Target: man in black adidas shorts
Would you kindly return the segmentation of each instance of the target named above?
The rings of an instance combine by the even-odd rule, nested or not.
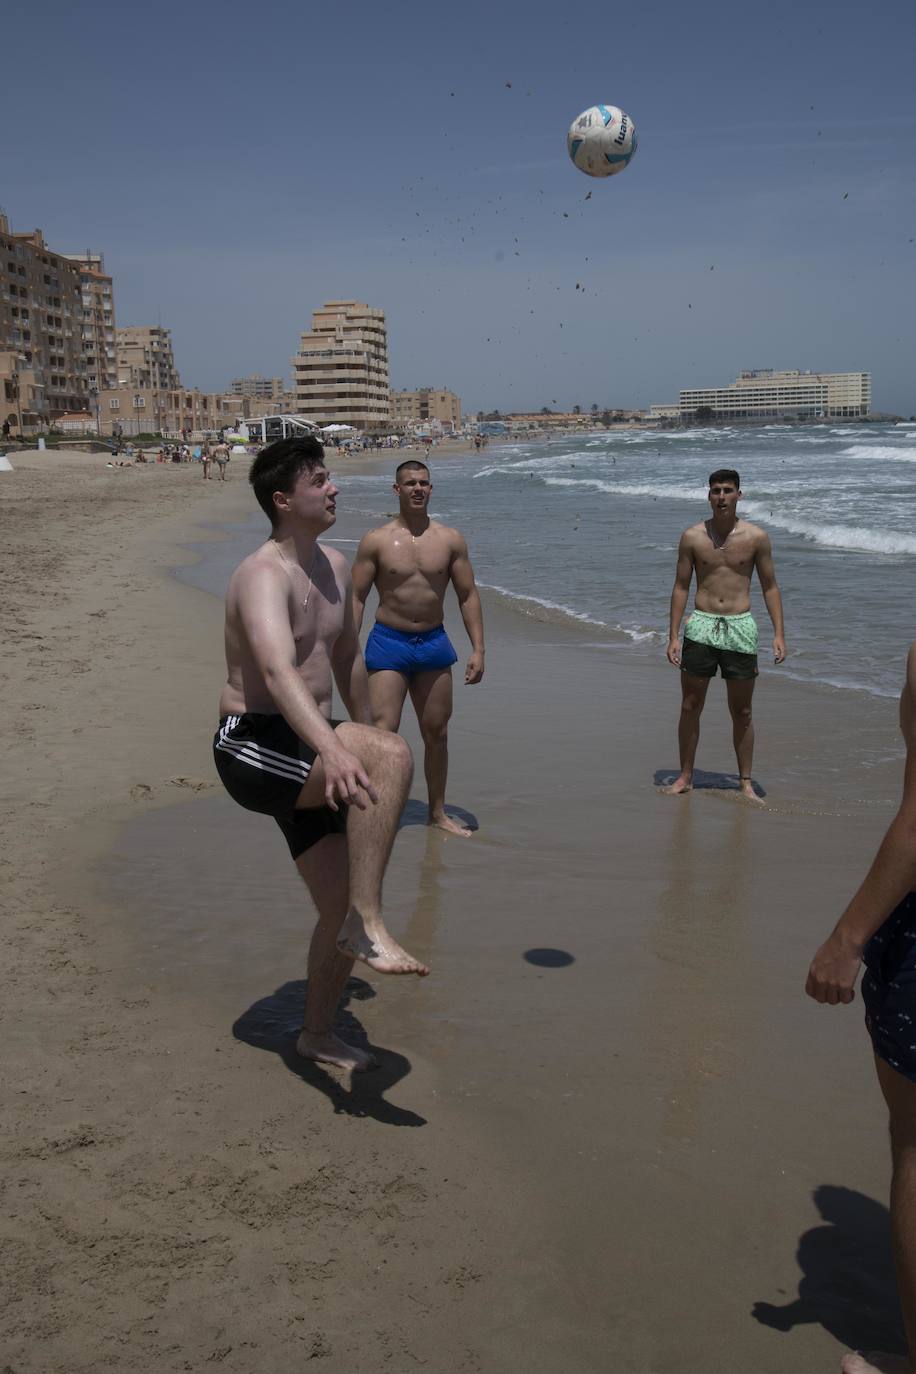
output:
[[[317,439],[283,439],[263,450],[252,464],[249,481],[272,525],[271,538],[237,567],[227,590],[225,635],[228,677],[220,699],[220,726],[214,740],[215,765],[228,792],[242,807],[274,817],[315,903],[319,918],[309,947],[306,1015],[297,1048],[302,1056],[352,1069],[372,1068],[371,1056],[341,1040],[332,1029],[339,1000],[355,958],[381,973],[426,975],[428,968],[403,950],[388,932],[381,916],[381,885],[412,776],[411,750],[399,736],[373,728],[366,672],[353,617],[348,561],[336,549],[318,544],[318,537],[336,522],[336,492]],[[351,718],[342,724],[330,720],[333,680]]]

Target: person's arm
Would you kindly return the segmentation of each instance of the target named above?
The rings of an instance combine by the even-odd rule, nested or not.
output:
[[[296,652],[289,614],[289,582],[282,570],[265,567],[250,570],[239,588],[239,612],[243,628],[257,666],[277,708],[297,735],[320,755],[324,771],[326,804],[333,810],[338,810],[338,800],[365,808],[361,790],[375,803],[377,796],[359,760],[343,747],[296,668]]]
[[[774,633],[773,649],[774,661],[778,664],[785,660],[787,652],[785,643],[781,594],[776,581],[770,539],[764,532],[761,537],[756,553],[756,567],[767,610],[773,625]]]
[[[456,592],[463,621],[472,646],[472,652],[467,664],[465,674],[465,683],[470,686],[479,683],[483,677],[485,654],[482,608],[470,561],[466,541],[457,531],[450,571],[451,582]]]
[[[916,646],[914,642],[908,654],[906,679],[901,700],[901,718],[907,750],[902,801],[866,877],[828,939],[816,952],[807,977],[806,993],[819,1002],[833,1005],[851,1003],[854,997],[854,986],[866,943],[905,896],[916,888]]]
[[[356,634],[361,630],[367,597],[376,579],[378,569],[375,532],[370,532],[360,541],[351,571],[353,616]]]
[[[670,606],[669,629],[669,638],[666,653],[669,662],[676,666],[680,666],[681,652],[679,637],[680,627],[687,604],[693,571],[693,559],[688,537],[689,531],[684,531],[679,544],[675,577]]]
[[[354,611],[354,599],[349,571],[344,565],[337,577],[342,585],[344,600],[344,626],[333,647],[331,658],[332,669],[337,687],[351,720],[357,723],[369,725],[373,723],[370,703],[368,675],[360,646]]]

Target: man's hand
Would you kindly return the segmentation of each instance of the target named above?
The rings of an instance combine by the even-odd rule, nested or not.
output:
[[[666,652],[668,661],[674,666],[680,667],[681,659],[681,648],[678,638],[674,637],[669,640]]]
[[[786,658],[787,654],[787,649],[784,639],[780,636],[775,636],[773,643],[774,662],[778,664],[782,663]]]
[[[851,1003],[855,997],[854,986],[861,965],[862,949],[839,936],[835,931],[816,953],[809,970],[805,989],[806,993],[820,1003],[834,1005]]]
[[[480,682],[484,673],[484,652],[473,652],[467,663],[465,674],[465,685],[474,685]]]
[[[377,803],[378,797],[358,758],[342,747],[335,745],[320,754],[325,780],[325,803],[333,811],[339,811],[338,802],[355,805],[360,809],[367,809],[361,793],[365,793],[373,804]]]

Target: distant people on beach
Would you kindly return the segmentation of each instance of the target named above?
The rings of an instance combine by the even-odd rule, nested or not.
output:
[[[775,577],[770,539],[762,529],[738,518],[736,507],[741,496],[739,473],[722,467],[709,476],[710,518],[686,529],[680,540],[671,604],[667,658],[681,672],[682,701],[678,731],[681,773],[664,791],[676,795],[691,791],[701,717],[710,680],[720,670],[726,685],[741,792],[749,801],[760,802],[752,783],[754,739],[752,699],[757,673],[758,629],[750,610],[750,584],[755,568],[774,630],[773,653],[777,665],[786,659],[781,595]],[[683,649],[678,639],[694,573],[696,577],[695,607],[685,623]]]
[[[386,929],[381,908],[381,886],[412,777],[412,754],[402,738],[372,726],[369,685],[354,618],[350,573],[344,555],[317,539],[335,524],[337,491],[326,468],[322,446],[316,438],[285,439],[264,448],[251,465],[250,479],[256,498],[271,522],[271,536],[231,575],[226,598],[227,681],[221,694],[213,757],[228,793],[243,807],[274,817],[319,913],[308,956],[308,992],[299,1055],[355,1071],[375,1067],[370,1054],[341,1040],[334,1028],[339,1001],[355,959],[382,973],[426,975],[429,968],[402,949]],[[350,721],[331,721],[333,683],[350,715]]]
[[[226,481],[228,473],[228,466],[230,459],[230,450],[229,446],[226,442],[221,440],[213,449],[213,459],[215,460],[218,470],[219,480]]]
[[[890,1206],[899,1295],[910,1354],[909,1361],[900,1361],[900,1370],[916,1368],[916,1043],[916,852],[916,642],[910,646],[898,716],[906,750],[902,801],[866,876],[825,943],[817,950],[809,970],[805,991],[820,1004],[849,1004],[854,1000],[856,979],[863,964],[862,994],[879,1083],[889,1114],[892,1167]],[[876,1366],[858,1354],[848,1354],[841,1365],[845,1374],[875,1374],[898,1367],[883,1359]]]
[[[210,480],[211,457],[212,458],[209,442],[205,441],[202,446],[201,451],[201,459],[203,470],[203,476],[204,480]]]
[[[443,627],[444,598],[449,583],[454,587],[472,649],[465,671],[465,684],[476,685],[483,678],[485,653],[482,609],[465,540],[460,532],[429,519],[428,508],[432,485],[428,466],[413,458],[397,466],[394,487],[399,499],[399,513],[391,522],[363,536],[353,566],[354,616],[359,631],[370,589],[375,585],[379,599],[375,623],[365,649],[374,723],[385,730],[397,732],[406,698],[409,692],[424,742],[430,824],[454,835],[469,836],[471,829],[446,814],[445,797],[448,767],[448,723],[452,713],[452,667],[458,657]]]

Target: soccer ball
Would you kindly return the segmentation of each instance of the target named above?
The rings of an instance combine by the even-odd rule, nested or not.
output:
[[[588,109],[578,116],[571,126],[567,138],[567,146],[570,157],[577,168],[590,176],[603,177],[615,175],[625,169],[637,150],[637,136],[634,124],[628,115],[616,106],[601,104]]]

